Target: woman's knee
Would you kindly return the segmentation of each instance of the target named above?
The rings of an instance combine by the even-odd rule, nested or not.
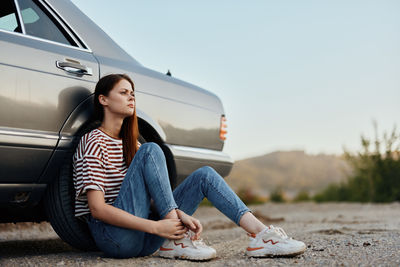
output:
[[[214,181],[219,179],[223,179],[212,167],[208,166],[203,166],[195,171],[200,178],[201,180],[209,182]]]
[[[141,152],[152,156],[156,158],[160,158],[165,159],[164,153],[163,152],[160,146],[156,143],[152,142],[148,142],[141,145],[139,151],[141,150]]]
[[[209,175],[214,176],[212,175],[216,176],[215,175],[219,176],[219,175],[212,167],[208,166],[203,166],[196,170],[197,171],[205,175]]]
[[[161,148],[160,147],[157,143],[152,142],[149,142],[141,144],[140,149],[147,151],[153,151],[162,152]]]

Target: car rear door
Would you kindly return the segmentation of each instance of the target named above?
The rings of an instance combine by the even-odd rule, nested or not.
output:
[[[59,140],[59,131],[73,109],[91,94],[99,77],[99,71],[98,64],[90,50],[63,18],[58,15],[45,1],[19,0],[3,0],[1,4],[0,19],[0,135],[0,183],[32,183],[38,179]]]

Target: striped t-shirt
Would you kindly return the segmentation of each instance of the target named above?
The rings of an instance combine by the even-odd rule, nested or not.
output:
[[[90,213],[86,193],[88,189],[101,190],[104,194],[106,204],[112,204],[118,195],[122,183],[127,170],[123,154],[122,140],[113,138],[98,129],[94,129],[82,137],[73,158],[73,177],[75,192],[75,216],[78,217]]]

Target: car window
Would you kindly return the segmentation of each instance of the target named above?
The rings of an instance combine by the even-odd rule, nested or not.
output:
[[[63,30],[61,26],[57,24],[55,20],[52,19],[50,14],[48,14],[45,10],[40,8],[34,1],[30,0],[18,0],[19,6],[21,11],[21,15],[25,28],[26,34],[57,42],[69,45],[77,46],[70,36]]]
[[[22,31],[18,20],[16,8],[13,0],[3,0],[1,4],[0,13],[0,29],[14,32],[18,32],[21,33]]]

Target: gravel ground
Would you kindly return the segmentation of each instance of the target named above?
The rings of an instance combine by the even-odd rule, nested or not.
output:
[[[48,223],[34,224],[27,223],[17,224],[0,224],[0,266],[104,266],[126,266],[130,265],[155,266],[239,266],[247,265],[256,266],[285,266],[290,265],[327,266],[400,266],[400,203],[384,204],[350,204],[346,203],[322,204],[309,203],[289,204],[268,204],[252,207],[253,211],[267,223],[283,227],[288,235],[305,242],[308,248],[304,254],[293,258],[272,258],[258,259],[248,258],[243,254],[248,242],[248,238],[244,231],[233,224],[214,208],[202,207],[194,215],[201,220],[205,229],[203,235],[203,239],[217,250],[218,258],[207,262],[194,262],[183,260],[172,260],[159,258],[155,256],[127,259],[116,259],[106,258],[99,252],[82,252],[74,249],[59,239]]]

